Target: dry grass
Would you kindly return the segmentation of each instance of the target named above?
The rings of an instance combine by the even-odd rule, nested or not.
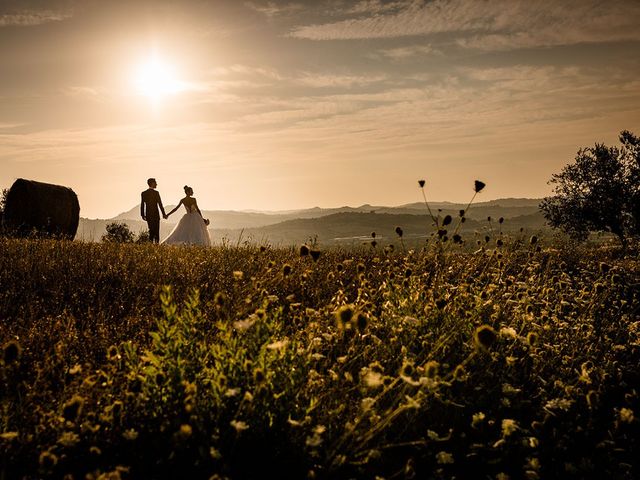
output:
[[[97,478],[103,474],[139,478],[182,476],[248,478],[276,474],[282,477],[482,478],[637,477],[640,335],[638,316],[640,271],[637,255],[622,256],[611,250],[549,248],[503,239],[502,246],[464,254],[455,244],[418,252],[401,250],[326,251],[316,259],[295,249],[225,248],[209,249],[2,239],[0,243],[0,339],[4,346],[1,373],[0,452],[3,478],[71,475],[75,478]]]

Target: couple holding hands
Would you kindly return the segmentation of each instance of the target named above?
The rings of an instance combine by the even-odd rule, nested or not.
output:
[[[201,212],[193,195],[193,189],[188,186],[184,186],[185,197],[181,199],[178,205],[167,214],[164,209],[157,187],[157,181],[150,177],[147,181],[149,188],[142,192],[140,212],[143,220],[148,224],[150,240],[155,243],[159,243],[160,212],[165,220],[182,206],[186,207],[186,212],[168,236],[160,243],[168,245],[201,245],[210,246],[211,242],[207,228],[209,220],[203,218]]]

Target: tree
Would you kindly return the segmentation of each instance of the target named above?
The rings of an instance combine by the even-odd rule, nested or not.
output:
[[[131,231],[126,223],[113,222],[106,226],[106,231],[107,233],[102,236],[102,242],[123,243],[129,243],[134,241],[134,235]]]
[[[540,207],[549,224],[555,228],[560,228],[575,239],[585,240],[590,232],[605,231],[615,234],[625,246],[629,237],[640,235],[640,139],[627,130],[620,133],[621,147],[609,147],[602,144],[580,149],[575,158],[575,163],[565,166],[561,173],[553,175],[549,183],[554,185],[554,196],[544,198]]]

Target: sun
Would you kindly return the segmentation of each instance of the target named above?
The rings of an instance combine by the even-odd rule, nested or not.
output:
[[[136,92],[153,100],[157,101],[165,97],[179,93],[185,90],[185,84],[178,77],[175,67],[161,58],[156,54],[154,54],[139,64],[135,71],[133,78]]]

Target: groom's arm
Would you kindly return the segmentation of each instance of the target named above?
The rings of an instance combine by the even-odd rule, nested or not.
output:
[[[158,193],[158,204],[161,211],[164,217],[166,218],[166,214],[161,200],[159,192]]]
[[[144,206],[145,208],[144,196],[145,195],[141,194],[141,198],[140,213],[143,220],[146,220],[145,211]]]

